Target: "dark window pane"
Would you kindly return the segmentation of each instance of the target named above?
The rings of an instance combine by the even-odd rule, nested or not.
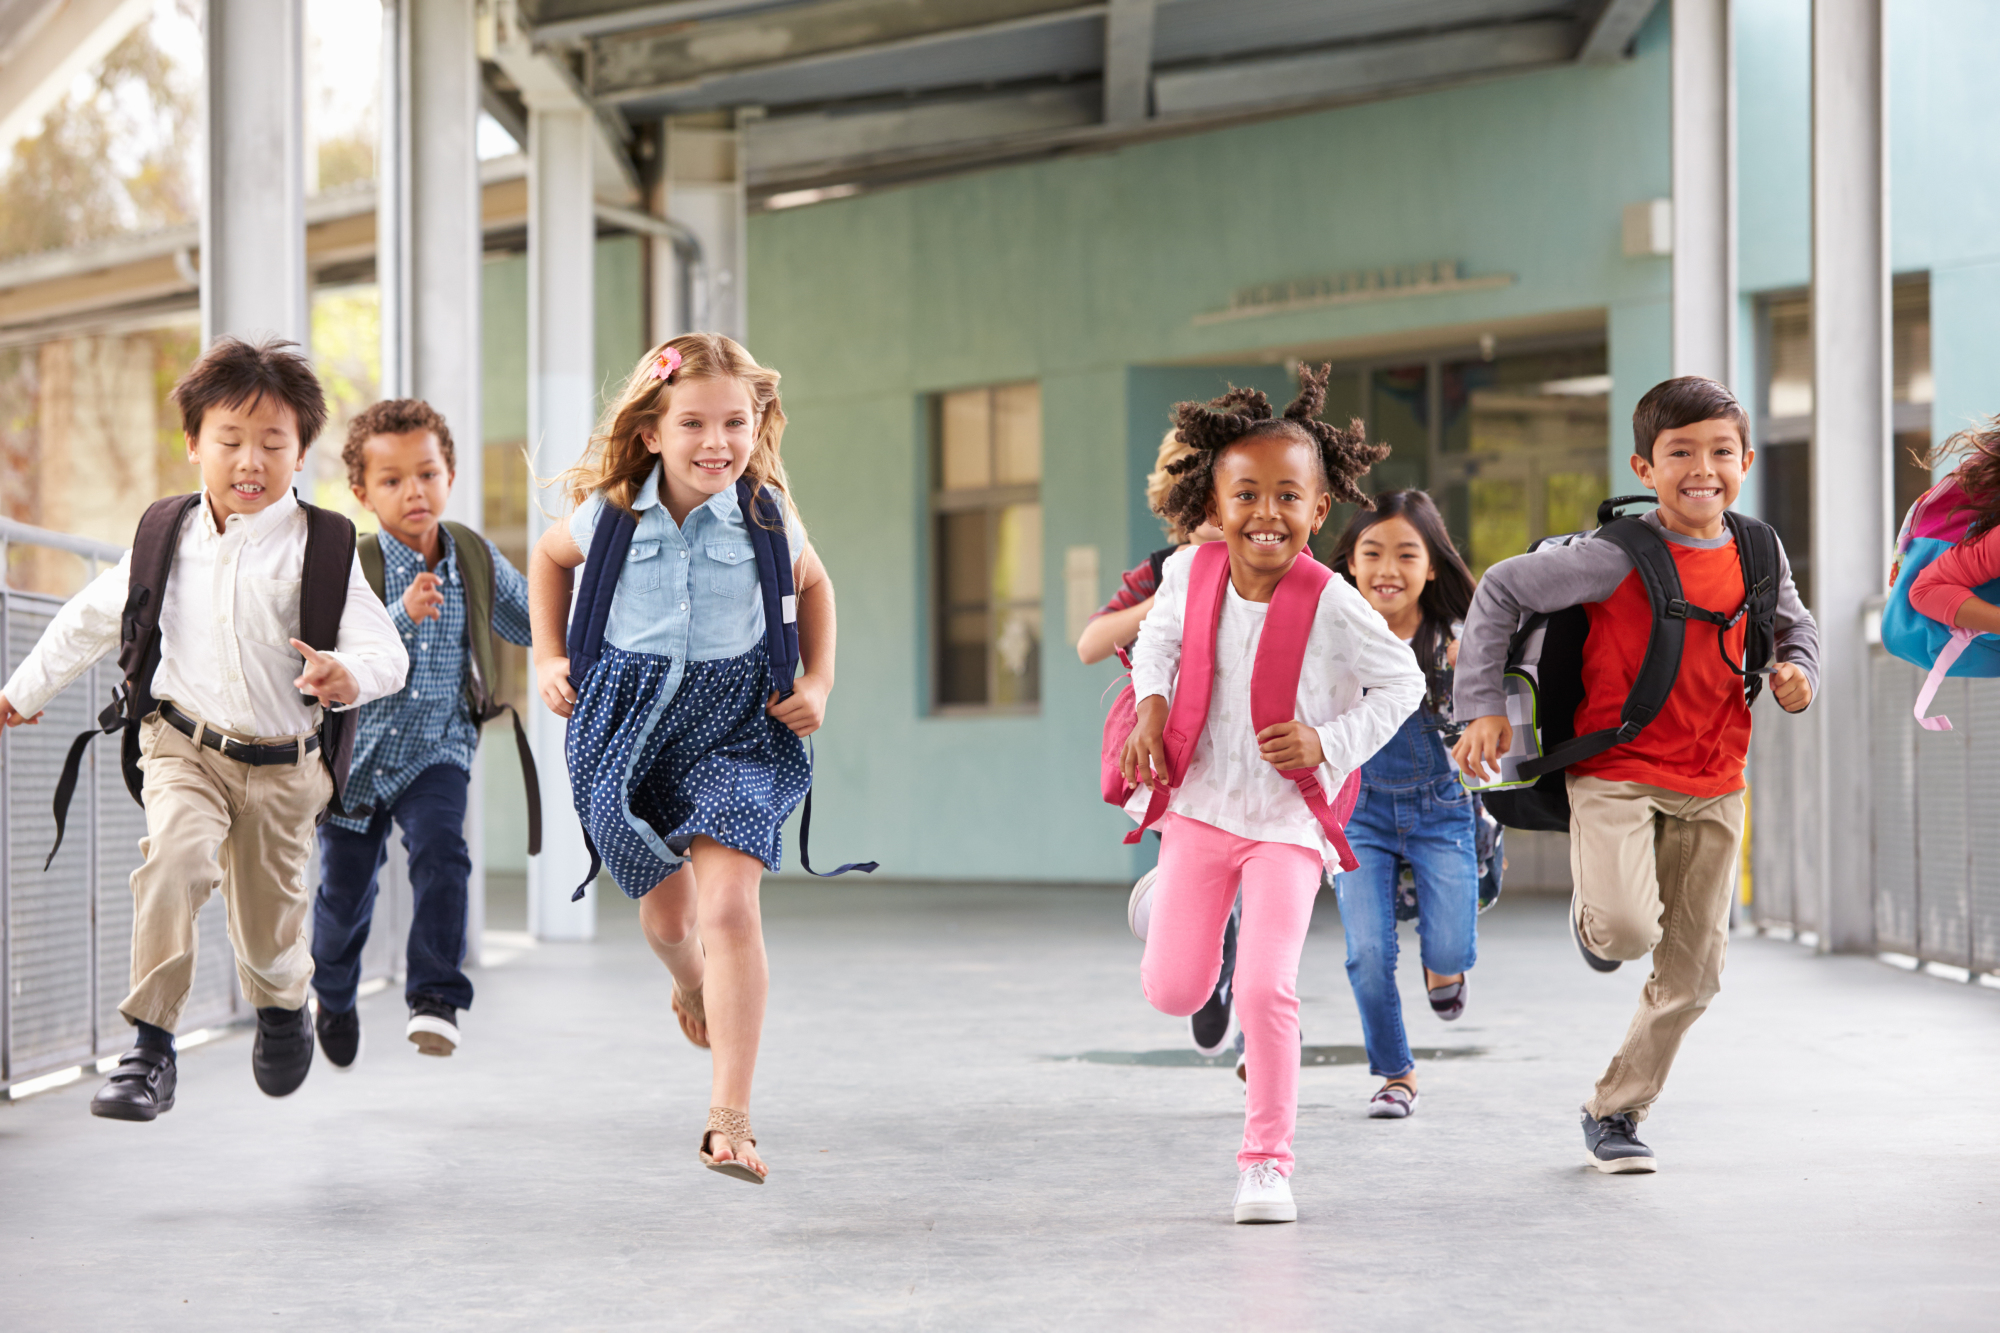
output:
[[[942,515],[939,520],[939,583],[947,608],[983,607],[988,598],[987,545],[987,514],[983,511]]]
[[[939,691],[938,700],[940,704],[985,704],[988,696],[987,671],[989,618],[983,610],[954,612],[945,617],[941,639]]]
[[[1810,608],[1813,604],[1811,538],[1811,445],[1807,442],[1772,445],[1761,451],[1756,467],[1762,473],[1764,517],[1776,530],[1792,568],[1793,577],[1801,599]]]

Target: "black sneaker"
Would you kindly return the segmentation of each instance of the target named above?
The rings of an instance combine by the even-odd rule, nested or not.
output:
[[[1617,971],[1622,965],[1620,960],[1608,959],[1592,952],[1585,943],[1580,932],[1580,925],[1573,913],[1570,917],[1573,939],[1587,964],[1594,970],[1600,973],[1607,973]]]
[[[1225,927],[1222,967],[1214,990],[1203,1006],[1190,1016],[1190,1035],[1197,1052],[1212,1057],[1223,1049],[1228,1037],[1232,1007],[1232,988],[1237,936],[1237,918],[1232,914]]]
[[[257,1030],[252,1053],[253,1075],[260,1090],[270,1097],[287,1097],[302,1084],[310,1069],[315,1045],[313,1023],[305,1007],[295,1009],[265,1007],[257,1009]]]
[[[1582,1124],[1590,1164],[1603,1173],[1650,1173],[1658,1170],[1654,1151],[1636,1137],[1636,1124],[1630,1115],[1620,1114],[1599,1118],[1583,1109]]]
[[[455,1007],[429,996],[419,995],[410,999],[410,1017],[406,1030],[407,1039],[416,1045],[421,1054],[443,1057],[451,1056],[460,1040]]]
[[[147,1123],[174,1106],[177,1075],[175,1057],[170,1053],[145,1047],[136,1047],[123,1055],[105,1085],[92,1099],[90,1110],[95,1116]]]
[[[357,1008],[335,1012],[322,1003],[317,1009],[315,1024],[319,1048],[327,1060],[337,1071],[348,1071],[357,1061],[361,1050],[362,1034]]]

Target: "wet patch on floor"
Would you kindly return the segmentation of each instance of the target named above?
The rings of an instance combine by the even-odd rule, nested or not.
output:
[[[1232,1049],[1210,1056],[1188,1049],[1134,1052],[1124,1051],[1091,1051],[1078,1054],[1046,1057],[1052,1061],[1093,1063],[1108,1065],[1166,1067],[1234,1067],[1237,1057]],[[1301,1067],[1356,1064],[1364,1065],[1368,1062],[1365,1048],[1358,1045],[1320,1045],[1302,1047]],[[1412,1053],[1419,1061],[1477,1057],[1486,1053],[1483,1047],[1458,1047],[1454,1048],[1413,1048]]]

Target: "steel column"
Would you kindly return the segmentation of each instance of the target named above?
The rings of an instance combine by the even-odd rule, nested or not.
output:
[[[593,426],[596,407],[594,341],[594,276],[595,220],[592,191],[592,137],[596,132],[587,109],[531,107],[529,120],[528,399],[530,442],[535,477],[551,479],[582,458]],[[540,768],[544,806],[544,853],[530,861],[528,876],[529,930],[541,939],[588,939],[594,934],[594,898],[572,905],[569,894],[588,863],[581,827],[574,815],[564,753],[565,723],[535,698],[531,698],[529,725]],[[533,541],[570,510],[552,484],[543,483],[530,499],[530,536]]]
[[[1812,16],[1812,276],[1814,367],[1812,517],[1816,604],[1822,643],[1820,696],[1812,705],[1821,739],[1817,784],[1823,817],[1821,950],[1852,951],[1873,949],[1871,802],[1868,766],[1854,759],[1854,737],[1868,735],[1869,665],[1863,630],[1864,603],[1879,590],[1892,503],[1890,292],[1885,109],[1884,8],[1882,0],[1815,0]]]
[[[303,0],[207,0],[204,23],[205,59],[202,102],[203,159],[200,287],[203,345],[224,333],[253,339],[274,334],[308,347],[310,335],[304,217]]]
[[[1733,59],[1730,0],[1674,0],[1672,15],[1671,96],[1672,186],[1672,374],[1702,375],[1728,385],[1734,378],[1733,341],[1736,286]]]

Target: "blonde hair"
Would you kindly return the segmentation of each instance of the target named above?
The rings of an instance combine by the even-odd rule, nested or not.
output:
[[[600,492],[608,503],[630,514],[636,499],[659,459],[645,447],[641,434],[669,411],[673,388],[690,380],[731,379],[741,383],[751,397],[756,420],[755,440],[745,471],[754,488],[768,486],[778,493],[789,515],[797,516],[779,449],[786,421],[778,393],[779,372],[760,366],[737,341],[717,333],[688,333],[649,349],[628,377],[620,392],[602,415],[581,461],[558,476],[558,484],[573,507]],[[669,379],[655,379],[655,367],[670,348],[679,354],[682,363]]]
[[[1162,519],[1167,535],[1174,544],[1182,544],[1192,539],[1192,534],[1174,519],[1168,516],[1163,507],[1168,494],[1177,479],[1167,471],[1169,466],[1195,451],[1181,440],[1176,430],[1170,429],[1163,436],[1156,459],[1155,469],[1147,475],[1145,493],[1149,508]]]

